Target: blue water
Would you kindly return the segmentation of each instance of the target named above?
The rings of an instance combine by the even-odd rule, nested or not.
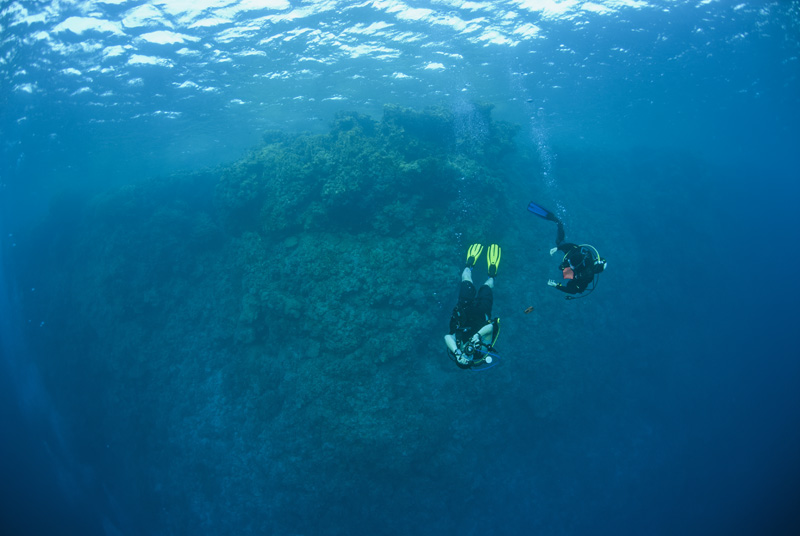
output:
[[[655,1],[349,2],[76,0],[59,2],[7,1],[0,6],[0,329],[1,345],[0,528],[4,534],[800,534],[800,353],[796,342],[800,219],[800,2]],[[339,112],[358,112],[380,123],[386,106],[453,115],[452,132],[432,136],[429,115],[416,149],[437,160],[442,136],[465,140],[460,152],[440,156],[484,167],[461,178],[424,168],[411,191],[386,180],[381,167],[324,183],[336,186],[316,200],[295,180],[257,208],[235,199],[254,171],[232,172],[277,135],[328,136]],[[501,318],[500,365],[477,374],[448,362],[443,343],[467,245],[477,241],[504,247],[493,312]],[[570,302],[544,284],[559,273],[549,254],[556,227],[524,210],[532,199],[556,211],[566,224],[567,240],[594,244],[610,263],[591,296]],[[493,104],[492,120],[517,125],[514,152],[483,162],[470,151],[492,137],[476,103]],[[294,162],[286,155],[270,161],[265,176]],[[319,158],[350,163],[343,145]]]

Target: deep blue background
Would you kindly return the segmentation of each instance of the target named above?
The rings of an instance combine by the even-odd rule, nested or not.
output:
[[[487,47],[455,40],[453,47],[464,55],[463,65],[401,87],[385,77],[408,66],[368,60],[322,67],[326,82],[348,98],[344,101],[324,101],[319,79],[296,82],[273,100],[320,91],[317,101],[292,101],[259,116],[257,108],[227,106],[228,99],[259,92],[251,74],[264,67],[254,60],[210,72],[234,88],[185,100],[159,68],[143,69],[144,89],[102,82],[117,92],[118,107],[98,108],[55,91],[65,83],[51,70],[34,68],[40,53],[7,39],[2,47],[18,51],[4,73],[0,206],[2,343],[0,472],[4,534],[104,533],[103,526],[134,527],[138,506],[111,497],[91,468],[76,464],[69,429],[39,384],[35,361],[20,333],[30,319],[19,316],[17,274],[4,271],[18,235],[45,217],[52,197],[66,189],[81,198],[105,189],[159,175],[231,161],[256,142],[263,128],[322,130],[336,109],[356,109],[375,114],[387,102],[417,107],[435,104],[456,107],[465,100],[487,100],[497,105],[496,116],[521,123],[520,146],[537,153],[553,181],[519,172],[533,198],[565,207],[569,238],[596,243],[611,264],[596,293],[585,301],[562,303],[538,288],[543,277],[515,275],[498,288],[498,307],[512,308],[511,295],[533,296],[555,312],[533,328],[512,317],[503,339],[505,359],[498,380],[528,382],[532,392],[560,392],[560,423],[537,419],[531,400],[503,400],[502,429],[482,468],[463,468],[481,474],[481,498],[470,517],[452,520],[454,531],[478,533],[611,534],[795,534],[800,532],[800,355],[797,344],[798,268],[800,107],[797,2],[759,17],[761,2],[736,11],[723,3],[671,5],[669,14],[653,8],[585,19],[538,22],[546,31],[545,39],[512,47]],[[529,243],[520,239],[517,257],[545,254],[553,229],[524,211],[524,199],[517,219],[522,233],[536,233]],[[11,72],[24,68],[38,78],[40,95],[15,91]],[[168,108],[183,112],[177,119],[139,114]],[[353,20],[371,20],[369,10],[351,13]],[[574,341],[564,345],[556,335],[574,331]],[[28,28],[17,25],[6,30],[21,38]],[[363,73],[363,82],[353,84],[352,73]]]

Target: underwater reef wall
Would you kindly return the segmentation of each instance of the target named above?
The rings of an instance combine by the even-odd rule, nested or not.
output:
[[[443,341],[466,244],[498,233],[498,217],[508,211],[508,200],[500,193],[507,178],[503,159],[514,151],[515,126],[491,120],[491,105],[476,105],[460,116],[444,109],[417,111],[387,105],[380,121],[354,112],[338,114],[326,135],[266,133],[262,144],[236,163],[213,170],[146,181],[82,200],[66,197],[54,203],[50,218],[31,236],[21,288],[37,288],[26,294],[26,312],[33,321],[30,333],[46,383],[71,426],[85,462],[96,466],[113,493],[128,494],[134,488],[147,525],[162,527],[166,533],[293,533],[323,522],[336,535],[341,516],[352,515],[355,497],[365,530],[375,529],[393,508],[405,512],[405,530],[446,523],[421,509],[408,513],[418,499],[410,489],[436,489],[437,482],[464,479],[450,462],[478,463],[477,445],[438,448],[463,433],[465,415],[441,402],[461,398],[480,385],[480,378],[467,386],[442,376]],[[383,498],[388,486],[399,481],[409,485],[395,490],[393,507]],[[454,497],[454,511],[464,508]]]

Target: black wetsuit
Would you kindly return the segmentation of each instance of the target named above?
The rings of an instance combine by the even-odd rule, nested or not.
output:
[[[493,301],[493,293],[491,288],[484,284],[476,291],[474,284],[470,281],[464,280],[460,284],[458,303],[453,310],[450,322],[450,334],[454,335],[457,343],[467,341],[484,326],[492,321],[491,312]]]
[[[565,257],[559,268],[563,270],[567,268],[572,268],[574,274],[574,278],[568,281],[567,285],[559,284],[554,288],[570,294],[578,294],[584,292],[597,274],[604,270],[604,264],[595,264],[592,255],[580,246],[572,243],[558,243],[558,250],[565,253]]]

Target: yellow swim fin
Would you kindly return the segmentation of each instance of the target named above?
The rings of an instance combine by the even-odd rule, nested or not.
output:
[[[480,244],[472,244],[468,249],[466,265],[467,267],[471,267],[475,264],[481,253],[484,247]]]
[[[501,250],[500,246],[496,244],[493,244],[488,247],[487,252],[487,257],[488,273],[489,277],[496,277],[498,267],[500,262],[501,256]]]

